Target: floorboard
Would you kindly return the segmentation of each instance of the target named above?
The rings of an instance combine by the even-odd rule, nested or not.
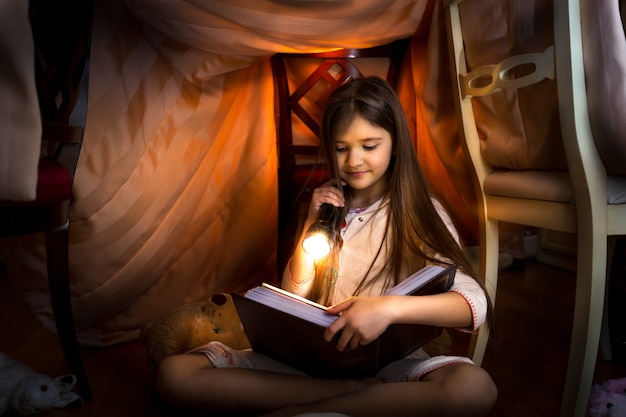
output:
[[[517,263],[501,273],[496,304],[499,332],[498,340],[490,340],[483,364],[493,377],[499,389],[499,398],[489,417],[553,417],[558,415],[567,361],[574,294],[574,274],[532,261]],[[93,399],[76,408],[50,410],[44,416],[55,417],[85,416],[94,417],[128,416],[139,417],[170,417],[187,415],[163,403],[155,393],[151,374],[141,345],[136,341],[103,348],[83,348],[83,355],[94,394]],[[54,376],[68,373],[55,335],[38,324],[17,295],[5,269],[0,264],[0,328],[3,335],[0,339],[0,351],[28,364],[39,372]],[[626,376],[626,367],[620,359],[611,362],[597,361],[595,381]],[[463,349],[467,340],[463,338],[455,338],[455,349]]]

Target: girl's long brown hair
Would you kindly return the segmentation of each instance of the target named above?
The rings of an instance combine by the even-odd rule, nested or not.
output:
[[[441,258],[434,258],[435,254],[457,264],[460,270],[475,278],[484,291],[484,284],[479,280],[470,261],[441,218],[431,200],[432,195],[430,187],[418,163],[416,153],[402,106],[394,90],[386,81],[378,77],[367,77],[353,80],[336,89],[327,100],[322,117],[321,134],[322,151],[328,162],[331,176],[346,198],[346,208],[351,206],[351,187],[342,187],[336,154],[336,138],[344,133],[357,115],[389,132],[393,143],[392,157],[387,173],[387,187],[383,199],[389,206],[386,240],[391,239],[388,245],[387,259],[383,260],[384,269],[371,277],[364,276],[356,292],[361,291],[383,276],[387,277],[386,287],[393,286],[406,277],[401,275],[406,271],[407,260],[417,257],[442,265]],[[340,238],[338,233],[334,253],[318,264],[316,270],[314,297],[325,303],[328,297],[329,280],[336,278],[338,253],[341,246]],[[487,323],[494,332],[495,322],[493,308],[487,295],[488,307]]]

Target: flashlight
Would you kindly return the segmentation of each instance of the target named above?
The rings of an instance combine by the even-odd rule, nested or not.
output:
[[[302,244],[305,252],[316,259],[322,258],[328,255],[332,249],[334,243],[337,224],[339,220],[342,209],[331,204],[325,203],[320,206],[318,220],[309,227],[306,233]]]

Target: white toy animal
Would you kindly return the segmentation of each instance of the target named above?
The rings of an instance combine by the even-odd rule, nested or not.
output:
[[[70,405],[77,405],[83,402],[82,398],[77,394],[71,391],[76,382],[76,377],[72,375],[64,375],[54,379],[38,373],[26,365],[5,355],[0,352],[0,415],[12,410],[24,416],[31,415],[54,408],[61,408]]]

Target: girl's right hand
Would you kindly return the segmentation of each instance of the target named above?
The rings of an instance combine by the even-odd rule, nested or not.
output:
[[[308,219],[313,222],[317,219],[320,208],[322,204],[330,204],[337,207],[343,207],[345,204],[345,199],[342,192],[338,188],[333,185],[333,182],[329,181],[314,190],[312,196],[308,212]]]

